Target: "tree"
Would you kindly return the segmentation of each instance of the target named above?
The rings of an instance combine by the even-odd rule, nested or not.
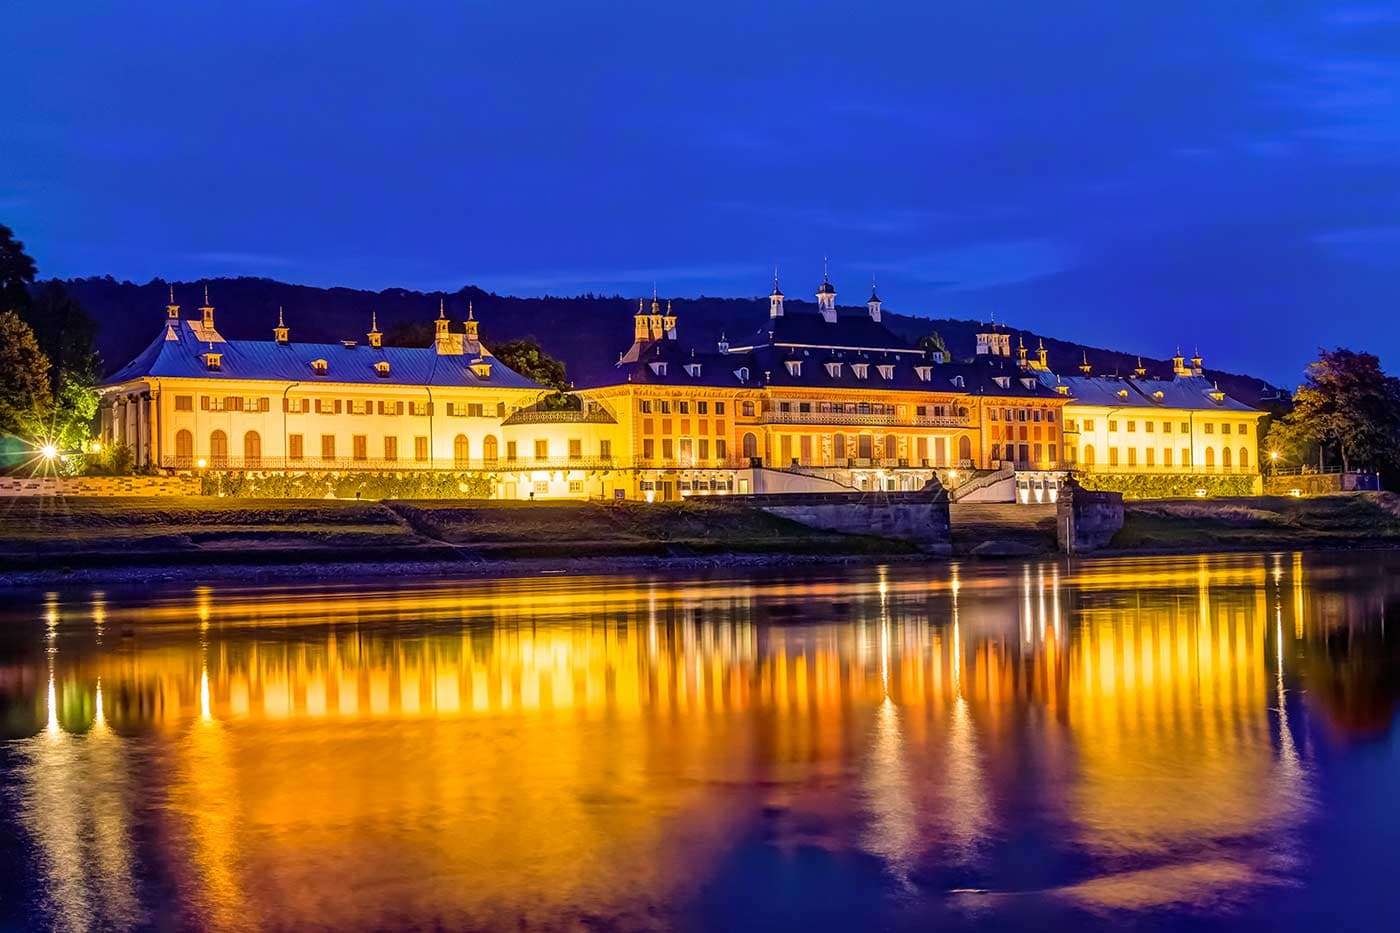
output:
[[[24,312],[30,304],[29,286],[33,283],[38,269],[33,259],[25,253],[23,243],[15,239],[12,230],[0,223],[0,312],[9,311]]]
[[[566,370],[563,363],[547,354],[533,338],[525,338],[503,343],[495,347],[492,353],[502,363],[518,373],[542,385],[560,392],[568,391],[570,387],[566,377]]]
[[[49,281],[42,286],[26,312],[20,312],[34,332],[39,345],[51,364],[49,376],[51,390],[56,397],[61,394],[65,382],[93,385],[99,374],[99,357],[95,348],[96,325],[80,304],[71,296],[61,282]]]
[[[937,331],[931,331],[929,334],[919,339],[917,347],[926,352],[941,352],[947,360],[949,357],[947,347],[945,341]]]
[[[0,433],[32,436],[46,421],[52,408],[53,399],[48,376],[49,362],[42,352],[31,328],[14,311],[0,311]]]
[[[1314,450],[1324,459],[1334,452],[1344,471],[1362,467],[1389,473],[1400,466],[1400,380],[1383,372],[1378,358],[1373,354],[1341,348],[1332,351],[1320,350],[1318,359],[1307,367],[1305,383],[1294,394],[1292,410],[1271,426],[1265,444],[1293,461],[1310,462]]]

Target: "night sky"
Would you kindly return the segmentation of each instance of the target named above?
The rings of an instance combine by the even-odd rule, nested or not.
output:
[[[1320,344],[1374,349],[1392,369],[1400,359],[1400,10],[1393,4],[972,2],[844,3],[279,3],[8,3],[0,67],[0,218],[24,240],[45,275],[190,278],[251,274],[310,284],[455,289],[467,283],[518,295],[593,293],[765,295],[776,262],[788,295],[810,295],[826,254],[843,303],[863,303],[873,274],[891,311],[1000,320],[1064,337],[1159,356],[1198,344],[1208,363],[1291,384]]]

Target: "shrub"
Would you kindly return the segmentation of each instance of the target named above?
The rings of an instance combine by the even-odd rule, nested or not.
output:
[[[201,490],[204,495],[249,498],[424,499],[486,499],[493,495],[497,480],[494,475],[471,472],[425,471],[405,472],[301,472],[211,471],[201,473]]]

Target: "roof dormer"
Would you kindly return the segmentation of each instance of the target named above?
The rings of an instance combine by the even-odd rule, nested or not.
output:
[[[894,376],[894,366],[891,364],[880,364],[876,367],[881,378],[888,380],[892,380]]]
[[[310,365],[313,374],[319,376],[325,376],[328,371],[328,360],[321,358],[312,361]]]
[[[489,379],[491,374],[491,362],[486,359],[473,360],[469,367],[474,376],[480,379]]]
[[[857,379],[867,379],[869,364],[865,363],[853,363],[851,366],[853,373]]]
[[[655,375],[663,377],[667,375],[668,364],[664,361],[657,361],[649,364],[649,367]]]
[[[221,371],[222,363],[222,353],[210,351],[203,354],[203,359],[206,370],[211,371]]]
[[[702,364],[698,363],[687,363],[684,367],[688,375],[694,378],[699,378],[702,370]]]
[[[387,378],[390,374],[390,366],[389,362],[381,360],[374,364],[374,368],[376,375],[382,378]]]
[[[829,377],[838,378],[841,377],[842,363],[838,361],[831,361],[824,364]]]
[[[914,369],[916,376],[921,382],[927,382],[931,380],[932,367],[926,366],[915,366]]]
[[[744,382],[749,381],[750,373],[748,367],[740,367],[733,372],[739,381]]]
[[[802,365],[802,361],[798,360],[786,360],[785,364],[788,374],[794,377],[800,377]]]

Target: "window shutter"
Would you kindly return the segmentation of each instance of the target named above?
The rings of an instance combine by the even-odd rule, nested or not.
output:
[[[334,402],[334,413],[338,414],[342,413],[342,400],[337,398]]]
[[[204,394],[201,398],[201,410],[206,411],[210,410],[210,397]]]
[[[285,397],[282,400],[282,411],[285,413],[290,411],[290,400]]]
[[[262,412],[270,412],[270,399],[266,397],[259,398],[259,410]]]
[[[431,417],[434,413],[434,402],[430,401],[427,404],[427,414]]]
[[[404,402],[399,401],[395,403],[395,414],[400,415],[404,415]]]

